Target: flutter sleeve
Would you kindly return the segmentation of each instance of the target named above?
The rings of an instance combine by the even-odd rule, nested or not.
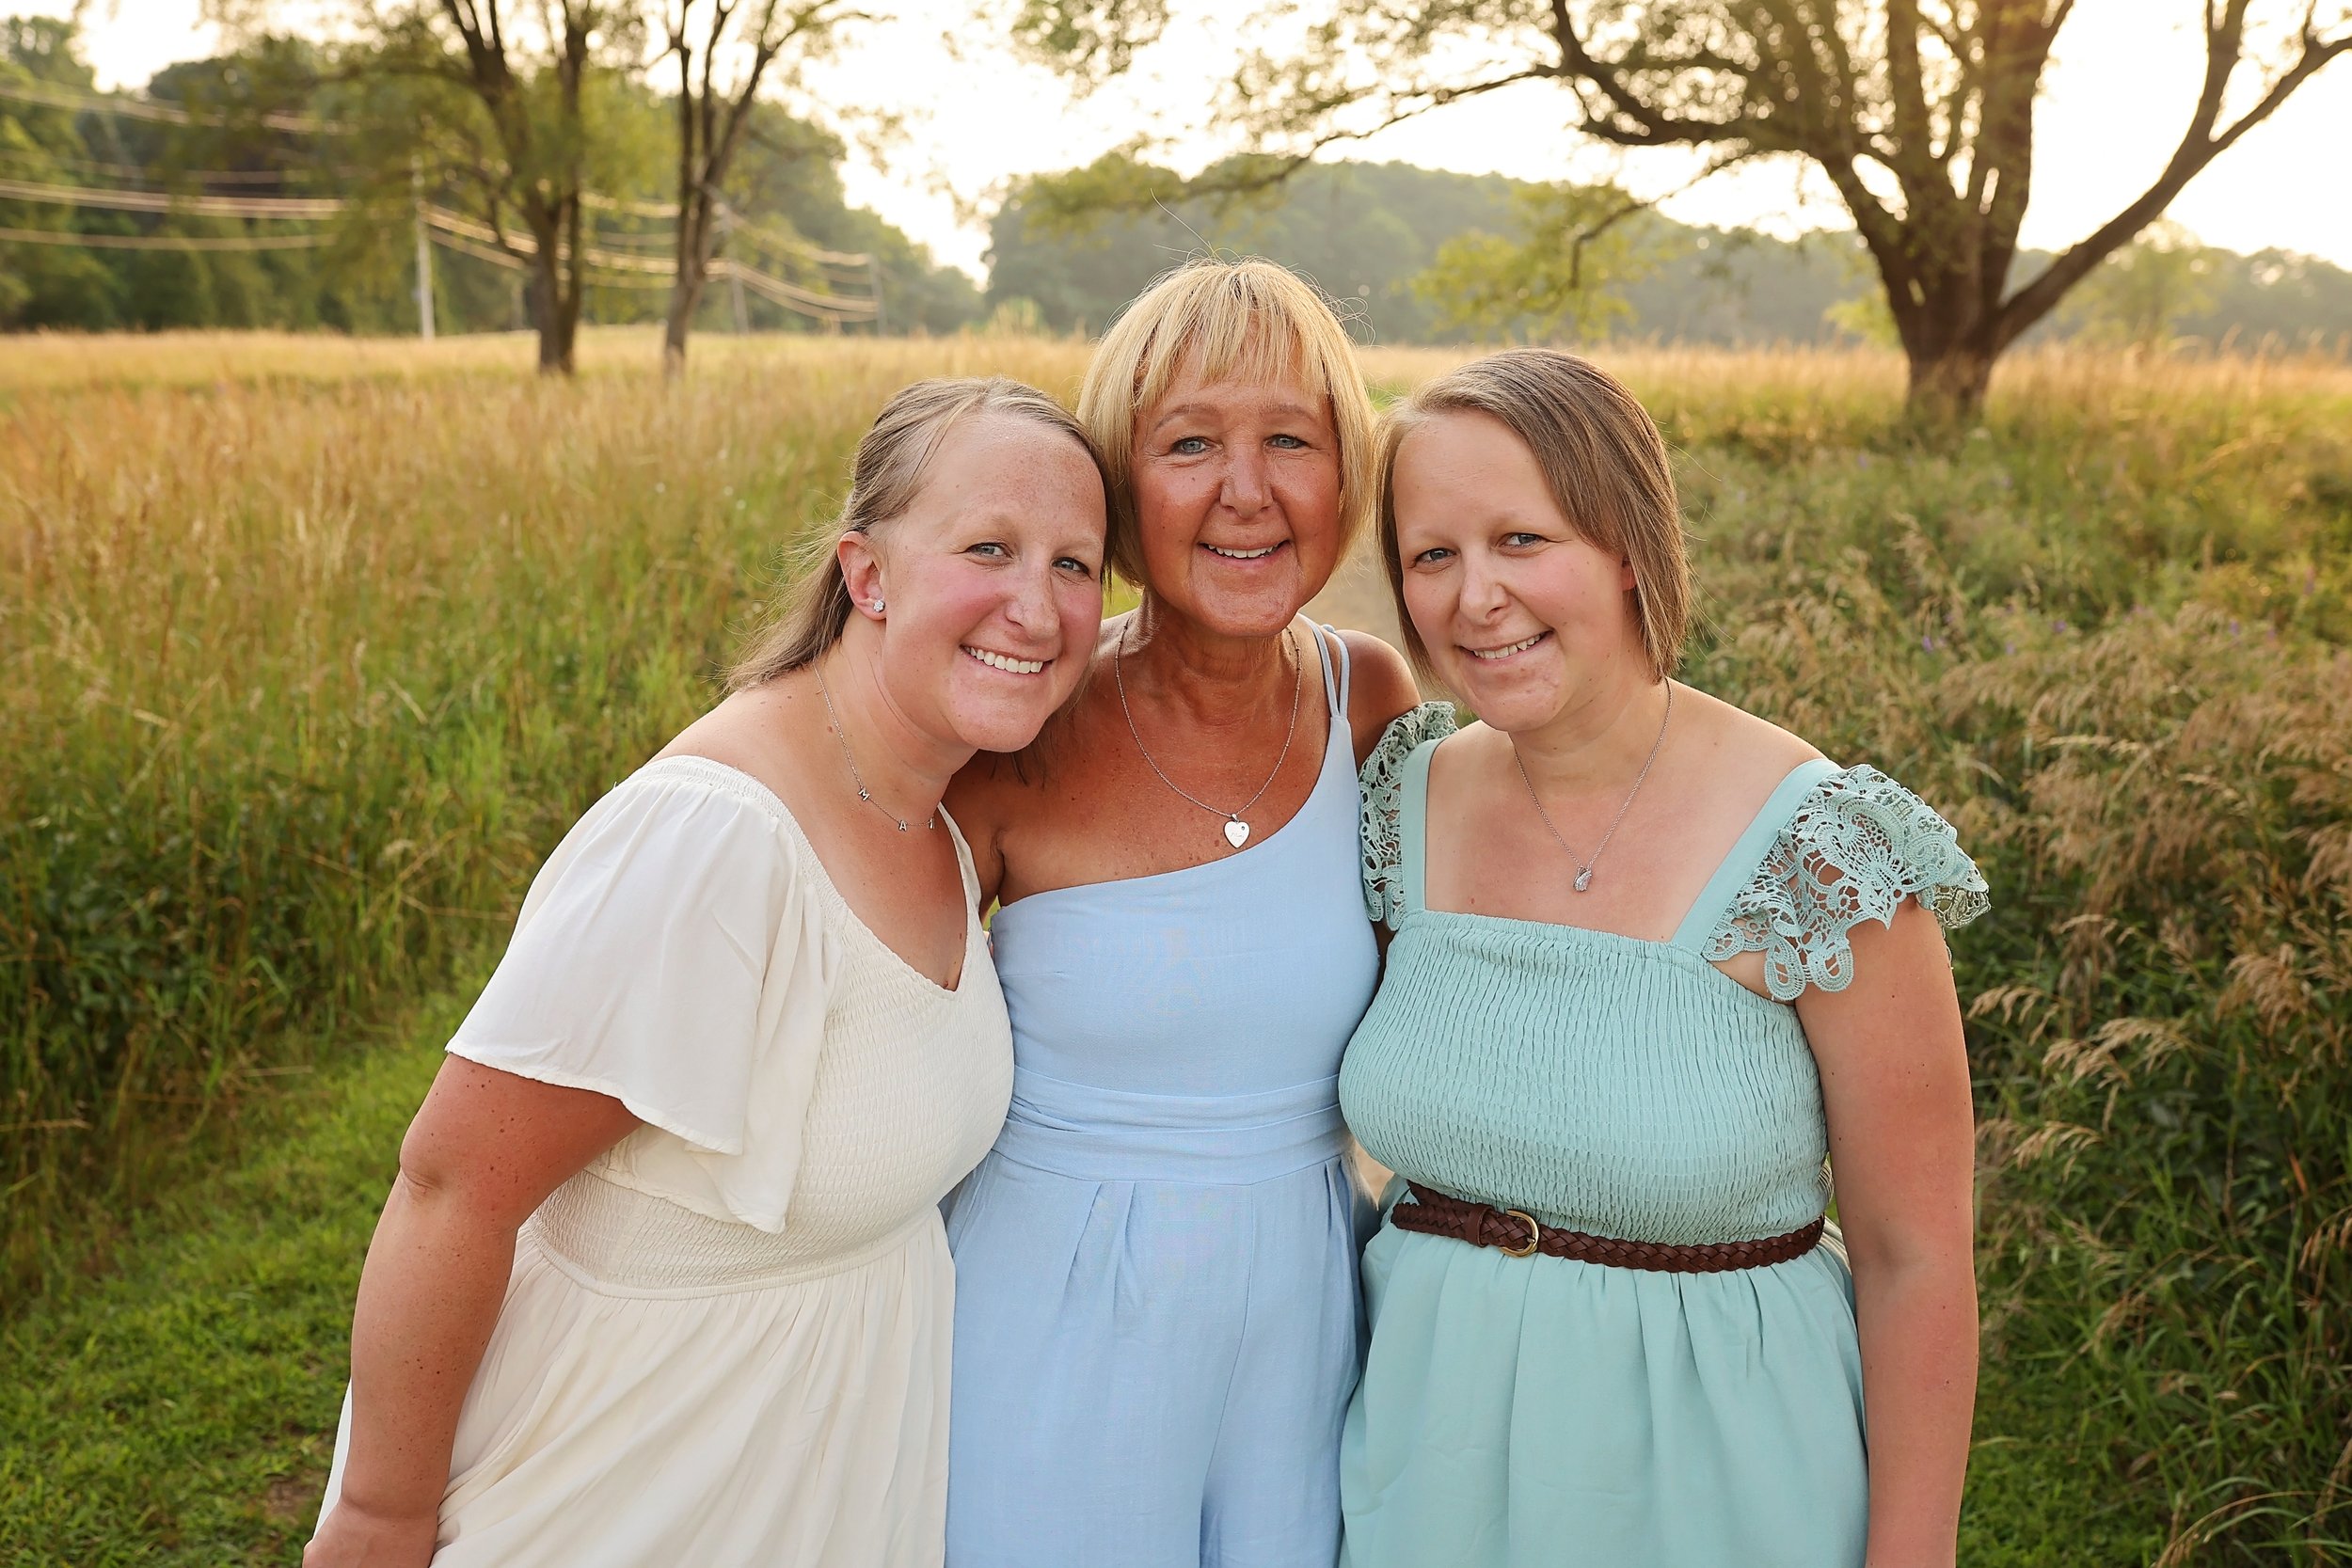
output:
[[[663,1137],[641,1132],[614,1151],[618,1176],[706,1212],[775,1230],[788,1203],[827,1004],[829,961],[820,914],[780,806],[762,807],[749,780],[728,788],[715,768],[655,764],[598,801],[563,840],[532,884],[505,956],[447,1048],[453,1054],[529,1079],[611,1095]]]
[[[1454,734],[1458,726],[1453,705],[1443,702],[1425,702],[1391,721],[1360,770],[1360,847],[1363,887],[1367,918],[1393,928],[1404,911],[1405,887],[1402,870],[1400,811],[1406,760],[1421,744]]]
[[[1708,940],[1705,956],[1716,962],[1748,951],[1763,952],[1770,992],[1777,1001],[1792,1001],[1809,987],[1842,991],[1854,978],[1850,932],[1865,919],[1889,926],[1904,898],[1915,898],[1948,930],[1972,921],[1988,909],[1987,883],[1946,820],[1903,785],[1867,765],[1831,773],[1804,800],[1772,843],[1756,875],[1732,901]]]

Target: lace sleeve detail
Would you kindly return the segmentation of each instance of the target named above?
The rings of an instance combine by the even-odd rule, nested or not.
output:
[[[1406,758],[1423,742],[1451,735],[1458,728],[1454,707],[1446,702],[1424,702],[1390,722],[1360,771],[1361,808],[1360,843],[1365,906],[1368,918],[1393,927],[1403,911],[1404,883],[1401,868],[1399,813]]]
[[[1824,778],[1778,836],[1754,879],[1732,902],[1708,942],[1705,957],[1715,962],[1750,950],[1765,954],[1767,982],[1773,999],[1791,1002],[1809,986],[1835,992],[1853,979],[1850,930],[1867,918],[1888,926],[1905,897],[1915,898],[1950,930],[1970,922],[1988,909],[1987,884],[1947,821],[1901,784],[1866,765]]]

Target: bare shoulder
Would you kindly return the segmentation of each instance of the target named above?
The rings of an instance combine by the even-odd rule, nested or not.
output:
[[[1343,628],[1337,633],[1347,652],[1350,669],[1348,714],[1358,764],[1361,767],[1389,723],[1422,700],[1417,683],[1404,656],[1383,640],[1367,632]]]
[[[1794,768],[1822,756],[1819,749],[1794,733],[1678,681],[1676,685],[1676,725],[1682,730],[1690,764],[1724,780],[1748,781],[1744,788],[1758,785],[1766,795]]]
[[[817,700],[801,683],[787,675],[750,689],[733,692],[684,729],[656,754],[655,760],[685,756],[714,761],[754,778],[789,806],[799,786],[787,740],[805,716],[799,711],[803,704]]]

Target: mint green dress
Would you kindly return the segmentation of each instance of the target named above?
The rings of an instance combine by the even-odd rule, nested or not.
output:
[[[1850,930],[1915,898],[1953,927],[1985,909],[1984,882],[1942,817],[1875,768],[1808,762],[1784,779],[1721,865],[1673,939],[1663,943],[1546,923],[1427,910],[1422,898],[1424,801],[1430,753],[1454,721],[1440,704],[1398,719],[1364,768],[1367,908],[1395,930],[1381,986],[1346,1052],[1339,1087],[1347,1122],[1371,1155],[1411,1181],[1593,1234],[1676,1244],[1760,1239],[1797,1229],[1822,1213],[1830,1194],[1824,1114],[1814,1060],[1792,1003],[1806,987],[1840,990],[1852,979]],[[1867,1506],[1863,1389],[1850,1274],[1834,1242],[1782,1264],[1713,1275],[1646,1272],[1540,1256],[1522,1259],[1383,1223],[1362,1261],[1372,1338],[1341,1446],[1345,1562],[1353,1568],[1860,1568]],[[1746,990],[1711,964],[1749,949],[1764,952],[1772,1000]]]

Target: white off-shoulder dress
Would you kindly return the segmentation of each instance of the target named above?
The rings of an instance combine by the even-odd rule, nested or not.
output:
[[[819,1568],[929,1568],[943,1561],[953,1275],[937,1203],[989,1150],[1008,1110],[1012,1067],[1007,1013],[976,912],[970,919],[959,985],[946,990],[903,962],[852,914],[787,808],[748,775],[701,758],[653,762],[596,804],[563,841],[532,884],[506,955],[448,1050],[522,1077],[613,1095],[646,1123],[558,1189],[522,1227],[501,1315],[463,1408],[440,1517],[437,1568],[628,1568],[744,1564]],[[324,1508],[339,1497],[349,1435],[348,1403]],[[977,885],[966,846],[946,813],[970,900]]]

